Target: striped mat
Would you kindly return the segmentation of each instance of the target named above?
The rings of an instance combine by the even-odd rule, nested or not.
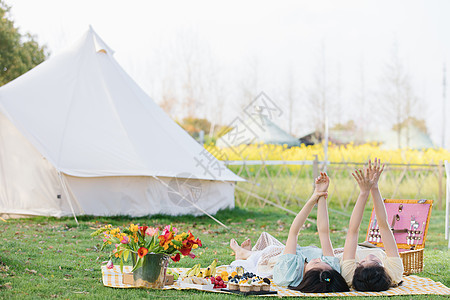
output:
[[[401,286],[381,292],[362,292],[354,291],[338,293],[304,293],[297,291],[290,290],[284,287],[278,286],[274,284],[271,285],[271,290],[279,292],[276,296],[302,297],[307,296],[321,297],[334,296],[381,296],[404,295],[416,295],[425,294],[446,295],[450,295],[450,288],[439,282],[435,282],[428,278],[420,277],[413,275],[403,277],[404,282]],[[131,285],[123,284],[123,276],[120,271],[120,267],[116,266],[112,269],[107,269],[106,266],[102,266],[102,272],[103,284],[106,286],[116,288],[135,288]],[[188,268],[171,268],[171,270],[180,274],[186,271]],[[183,289],[176,283],[174,285],[166,286],[163,289]],[[124,272],[127,273],[131,272],[131,266],[124,266]],[[223,292],[215,290],[213,292],[223,293]]]

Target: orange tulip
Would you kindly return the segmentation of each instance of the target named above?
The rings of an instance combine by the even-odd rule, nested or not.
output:
[[[141,259],[142,258],[148,253],[148,249],[144,247],[140,247],[138,250],[138,255]]]

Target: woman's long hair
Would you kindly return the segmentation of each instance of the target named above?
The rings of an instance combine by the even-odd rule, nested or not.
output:
[[[333,269],[329,270],[324,270],[315,268],[305,272],[303,279],[300,284],[296,287],[289,287],[289,289],[296,290],[306,293],[313,293],[342,292],[346,292],[350,290],[345,280],[340,273]]]
[[[352,286],[359,291],[373,291],[378,292],[388,290],[392,283],[392,281],[390,277],[387,273],[384,267],[380,266],[368,266],[366,267],[360,266],[355,269]]]

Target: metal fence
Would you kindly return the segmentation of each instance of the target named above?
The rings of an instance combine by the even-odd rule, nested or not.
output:
[[[310,195],[313,189],[313,178],[317,177],[320,172],[326,170],[331,179],[329,190],[329,198],[331,202],[331,207],[338,208],[338,211],[345,211],[355,202],[359,192],[358,187],[351,174],[355,169],[363,168],[366,163],[354,162],[327,162],[316,160],[292,161],[247,161],[243,160],[235,161],[224,161],[226,165],[239,175],[248,181],[237,184],[236,191],[236,201],[239,206],[257,205],[264,206],[270,203],[283,208],[296,205],[301,205]],[[380,180],[380,187],[383,197],[393,199],[429,199],[434,200],[435,208],[442,209],[445,197],[445,170],[443,162],[437,164],[387,164]]]

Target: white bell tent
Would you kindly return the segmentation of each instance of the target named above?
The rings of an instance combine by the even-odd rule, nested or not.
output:
[[[41,215],[49,216],[82,215],[118,215],[141,216],[161,213],[169,215],[215,213],[220,209],[234,207],[234,184],[242,179],[226,168],[223,163],[208,155],[203,148],[172,120],[163,111],[126,73],[113,57],[113,52],[90,27],[80,41],[70,48],[44,62],[25,74],[0,88],[0,214]]]

